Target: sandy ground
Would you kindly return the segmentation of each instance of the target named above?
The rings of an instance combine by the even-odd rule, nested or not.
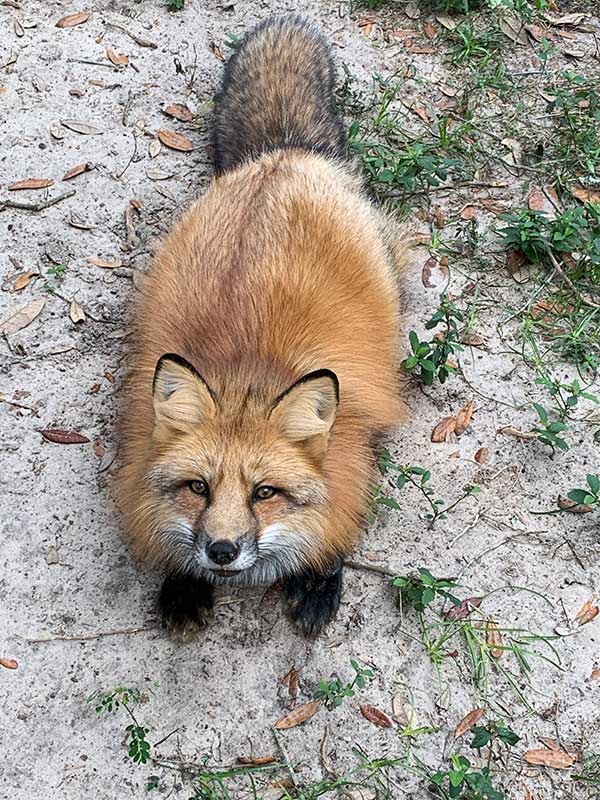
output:
[[[161,792],[184,798],[190,795],[178,772],[154,765],[132,766],[123,747],[126,714],[99,720],[85,698],[96,690],[131,685],[146,691],[148,700],[137,712],[154,742],[177,730],[156,752],[166,758],[232,764],[238,756],[278,752],[270,729],[290,703],[281,679],[294,665],[300,672],[299,702],[310,700],[321,677],[351,678],[350,658],[373,667],[376,677],[359,698],[390,713],[392,696],[412,697],[416,724],[439,729],[417,739],[414,752],[433,769],[443,763],[453,745],[450,733],[467,711],[487,701],[471,682],[463,658],[447,659],[438,675],[424,652],[414,614],[399,615],[387,577],[367,570],[347,570],[341,614],[325,635],[312,642],[299,637],[282,614],[277,592],[247,591],[220,594],[215,621],[197,642],[182,647],[159,628],[153,605],[159,578],[135,566],[122,542],[110,495],[116,448],[114,428],[120,386],[125,373],[132,303],[158,238],[212,177],[207,144],[207,109],[223,67],[210,44],[215,41],[227,56],[226,33],[240,33],[273,10],[294,10],[293,4],[189,2],[184,13],[169,15],[159,0],[92,2],[89,22],[71,29],[54,27],[61,15],[82,10],[80,4],[20,0],[21,10],[0,3],[0,202],[8,197],[7,184],[27,178],[53,178],[49,198],[73,189],[76,194],[39,213],[8,208],[0,213],[0,317],[36,299],[46,299],[42,312],[28,327],[0,341],[0,390],[5,401],[0,404],[0,656],[18,660],[17,670],[0,669],[0,797],[15,800],[143,797],[148,774],[161,776]],[[401,462],[428,465],[437,494],[452,502],[467,482],[481,485],[479,497],[467,500],[431,531],[415,494],[398,495],[403,511],[384,513],[365,535],[355,559],[400,573],[425,565],[436,575],[461,575],[462,595],[480,595],[505,586],[483,602],[486,616],[551,637],[600,586],[600,542],[595,515],[533,516],[528,511],[553,507],[557,493],[583,484],[586,472],[598,471],[599,449],[575,427],[570,452],[550,458],[546,447],[497,435],[502,425],[531,425],[531,414],[513,409],[536,396],[528,372],[497,339],[496,325],[514,298],[500,285],[478,327],[489,349],[465,351],[462,370],[478,395],[459,376],[436,390],[408,389],[411,420],[389,446]],[[538,800],[587,797],[568,771],[543,770],[524,764],[518,756],[544,736],[600,751],[599,683],[590,677],[600,662],[598,620],[574,635],[554,639],[562,671],[534,658],[530,688],[507,657],[507,662],[535,711],[526,710],[499,676],[490,677],[489,716],[503,716],[523,738],[502,772],[507,798],[523,798],[527,786]],[[304,762],[301,781],[322,777],[319,747],[327,721],[331,727],[326,749],[331,767],[339,771],[357,765],[351,748],[361,746],[370,757],[401,754],[404,746],[395,729],[379,729],[361,716],[357,699],[335,710],[322,709],[308,724],[283,734],[289,759]],[[397,68],[402,46],[364,37],[353,18],[339,16],[337,4],[310,4],[306,11],[320,21],[334,42],[337,60],[347,62],[359,80]],[[436,304],[437,292],[422,287],[419,264],[409,274],[406,287],[407,328],[420,328]],[[432,445],[429,436],[435,423],[474,398],[475,420],[459,441]],[[155,147],[157,129],[179,131],[194,141],[191,154]],[[38,430],[53,427],[85,433],[90,443],[68,446],[45,441]],[[395,797],[427,797],[426,784],[400,770]],[[182,102],[198,115],[189,124],[162,114],[163,104]],[[10,198],[35,203],[47,197],[44,191],[10,192]],[[14,292],[13,276],[26,271],[37,273],[23,290]],[[106,49],[129,55],[128,67],[111,67]],[[99,131],[91,136],[60,124],[60,119],[84,123]],[[83,162],[94,168],[62,184],[62,175]],[[72,299],[83,308],[86,319],[76,324],[68,317]],[[110,270],[89,264],[89,257],[123,262]],[[472,457],[483,445],[491,451],[488,463],[479,466]],[[47,269],[58,263],[67,267],[60,286]],[[432,73],[428,58],[413,60],[425,80]],[[116,25],[157,45],[141,47]],[[500,193],[510,203],[511,187]]]

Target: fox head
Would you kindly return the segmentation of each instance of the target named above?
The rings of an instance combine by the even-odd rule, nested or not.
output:
[[[269,396],[268,389],[226,387],[218,393],[182,357],[168,353],[159,360],[154,374],[153,391],[154,422],[151,457],[145,476],[144,515],[152,529],[154,541],[170,568],[183,572],[247,583],[268,581],[319,564],[319,538],[328,498],[324,461],[339,399],[338,379],[334,373],[325,369],[306,374],[282,392]]]

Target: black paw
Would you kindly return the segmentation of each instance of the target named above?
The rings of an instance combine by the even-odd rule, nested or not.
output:
[[[339,562],[328,572],[324,574],[309,571],[287,578],[285,585],[285,596],[287,603],[290,617],[302,633],[308,636],[313,636],[321,632],[324,627],[334,618],[339,608],[342,586],[342,566]]]
[[[191,641],[207,622],[213,607],[213,586],[204,580],[188,576],[167,576],[164,580],[160,592],[158,601],[162,622],[181,642]]]

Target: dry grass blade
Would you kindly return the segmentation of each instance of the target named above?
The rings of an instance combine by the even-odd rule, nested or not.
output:
[[[321,705],[321,701],[317,700],[306,703],[297,707],[290,712],[279,719],[274,726],[277,730],[284,730],[292,728],[305,723],[315,715]]]

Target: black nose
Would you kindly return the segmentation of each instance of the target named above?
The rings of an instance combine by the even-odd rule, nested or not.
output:
[[[207,552],[210,559],[217,564],[222,565],[226,565],[231,563],[237,558],[239,551],[239,547],[234,543],[227,540],[218,540],[213,542],[207,547]]]

